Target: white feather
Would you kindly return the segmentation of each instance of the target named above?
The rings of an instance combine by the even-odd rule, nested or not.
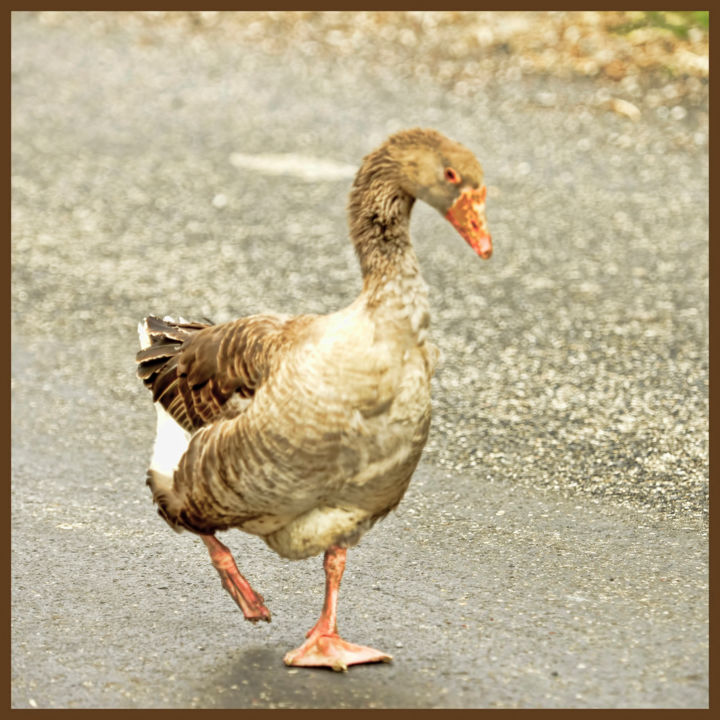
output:
[[[151,345],[150,337],[147,331],[147,326],[146,321],[141,321],[143,322],[138,323],[138,333],[140,341],[141,349],[145,349]]]
[[[155,403],[157,415],[157,429],[152,458],[150,464],[151,469],[169,477],[173,476],[181,458],[187,449],[191,435],[180,426],[173,419],[165,410],[160,403]]]

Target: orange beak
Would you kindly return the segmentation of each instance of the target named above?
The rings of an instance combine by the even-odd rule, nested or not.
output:
[[[485,214],[485,204],[487,189],[484,185],[476,189],[470,188],[465,188],[448,211],[445,216],[477,254],[484,259],[488,259],[492,253],[492,243],[490,235],[487,229],[487,222]]]

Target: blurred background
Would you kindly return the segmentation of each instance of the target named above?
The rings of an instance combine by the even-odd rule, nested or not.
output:
[[[16,12],[12,13],[13,703],[21,707],[328,706],[703,706],[707,700],[705,547],[708,481],[708,12]],[[398,128],[433,126],[473,150],[485,168],[493,258],[480,263],[441,217],[425,206],[415,207],[411,232],[431,295],[432,337],[445,355],[433,381],[434,425],[416,478],[398,511],[367,535],[348,571],[343,627],[381,645],[389,612],[402,642],[395,667],[357,671],[343,691],[324,675],[288,676],[274,664],[322,604],[320,565],[281,562],[254,538],[233,534],[230,546],[243,549],[241,567],[278,614],[247,657],[248,635],[191,537],[173,535],[156,516],[143,481],[155,423],[148,394],[134,375],[137,322],[149,313],[224,320],[260,311],[329,312],[355,299],[361,281],[345,225],[346,194],[363,156]],[[261,693],[225,678],[227,659],[254,676]],[[573,622],[575,589],[585,587],[584,623]],[[486,616],[501,617],[497,596],[506,601],[502,641]],[[169,628],[155,609],[166,604],[179,624]],[[560,641],[550,642],[545,613],[549,613]],[[451,608],[441,638],[434,630]],[[282,671],[283,689],[267,680]],[[607,583],[622,575],[619,595]],[[509,558],[524,571],[512,577]]]
[[[266,52],[279,53],[288,51],[306,58],[326,52],[341,57],[351,55],[359,61],[380,64],[412,61],[412,68],[402,68],[418,78],[428,75],[457,83],[462,79],[477,87],[484,81],[476,75],[477,65],[458,64],[459,60],[482,63],[482,69],[503,73],[516,67],[506,79],[518,73],[550,73],[567,78],[579,76],[620,80],[655,74],[680,81],[684,92],[701,94],[702,83],[686,80],[708,78],[708,45],[709,11],[605,11],[509,12],[487,11],[463,12],[316,12],[231,12],[209,11],[187,12],[156,11],[128,13],[93,13],[39,12],[37,20],[48,27],[79,23],[96,33],[121,29],[143,43],[189,42],[195,50],[226,38],[253,42]],[[632,91],[634,83],[628,80],[621,86]]]

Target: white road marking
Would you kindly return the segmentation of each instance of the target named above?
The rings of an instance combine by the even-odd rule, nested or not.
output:
[[[308,181],[316,182],[324,180],[329,181],[353,178],[358,168],[354,166],[316,157],[296,154],[254,154],[232,153],[230,157],[230,162],[234,167],[252,170],[273,175],[289,175]]]

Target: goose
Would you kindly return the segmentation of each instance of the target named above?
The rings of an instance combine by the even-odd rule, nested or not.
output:
[[[284,655],[285,665],[345,670],[354,664],[391,661],[391,656],[374,648],[348,643],[337,632],[338,593],[348,548],[356,545],[365,532],[400,504],[428,437],[431,415],[430,382],[440,351],[427,339],[429,323],[428,288],[421,274],[409,233],[410,211],[418,198],[441,213],[483,260],[489,258],[493,250],[485,214],[486,189],[481,166],[472,151],[434,130],[418,128],[397,132],[365,157],[351,187],[348,205],[349,229],[362,274],[362,291],[350,305],[327,315],[256,314],[220,324],[149,315],[138,326],[141,348],[136,357],[138,376],[150,390],[157,414],[157,430],[147,481],[161,517],[176,531],[187,530],[201,537],[224,586],[250,622],[271,621],[263,599],[240,572],[229,548],[215,534],[233,527],[258,536],[281,557],[298,560],[324,554],[325,598],[320,617],[300,646]]]

